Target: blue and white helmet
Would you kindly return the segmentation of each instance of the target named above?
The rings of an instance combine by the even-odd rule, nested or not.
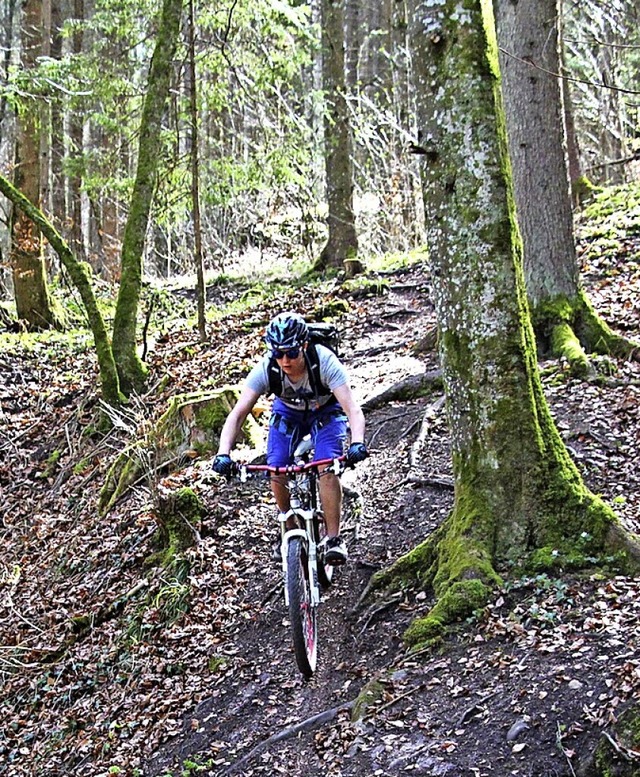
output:
[[[264,338],[265,341],[270,348],[280,350],[285,350],[294,348],[300,346],[308,340],[308,328],[304,319],[298,314],[294,312],[286,312],[278,315],[268,324]]]

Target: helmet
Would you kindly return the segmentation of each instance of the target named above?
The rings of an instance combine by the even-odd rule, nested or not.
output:
[[[278,349],[289,349],[301,345],[308,340],[308,328],[306,322],[299,314],[292,312],[286,312],[278,315],[270,322],[266,330],[264,340],[271,348]]]

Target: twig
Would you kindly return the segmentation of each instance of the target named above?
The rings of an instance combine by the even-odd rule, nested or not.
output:
[[[603,731],[602,734],[610,743],[617,753],[626,760],[631,762],[640,760],[640,752],[620,745],[607,731]]]
[[[275,585],[270,588],[267,593],[260,602],[260,606],[263,606],[269,602],[279,591],[283,586],[283,580],[279,578]]]
[[[395,595],[377,605],[372,605],[372,606],[364,624],[358,634],[359,638],[367,628],[375,616],[385,611],[402,600],[403,596],[400,592],[399,594],[393,594]]]
[[[282,730],[257,745],[239,760],[229,766],[223,775],[230,775],[272,745],[290,738],[302,732],[307,732],[319,727],[333,720],[343,711],[349,711],[355,706],[355,699],[341,705],[319,713]]]
[[[441,409],[445,402],[445,395],[443,395],[428,406],[425,410],[422,417],[422,423],[420,431],[416,440],[411,447],[410,458],[410,463],[412,467],[416,467],[419,456],[429,431],[430,424],[434,417]]]
[[[576,777],[575,771],[568,755],[563,746],[561,741],[562,737],[560,725],[559,720],[557,723],[557,732],[556,739],[558,746],[562,752],[566,759],[570,770],[573,777]]]
[[[386,709],[394,705],[406,697],[410,696],[426,687],[426,683],[420,683],[420,684],[409,690],[390,700],[378,708],[372,711],[371,716],[372,717],[376,716]]]

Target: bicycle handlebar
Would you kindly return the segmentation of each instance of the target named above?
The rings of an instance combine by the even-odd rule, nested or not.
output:
[[[333,470],[328,470],[338,474],[341,470],[340,464],[346,462],[346,456],[342,454],[339,458],[316,460],[302,464],[293,464],[282,466],[263,465],[241,464],[237,464],[238,474],[242,474],[242,472],[268,472],[274,474],[292,475],[312,469],[317,469],[322,466],[327,465],[333,465]]]

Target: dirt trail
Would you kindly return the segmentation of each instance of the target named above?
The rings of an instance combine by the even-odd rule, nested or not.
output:
[[[555,579],[544,576],[511,584],[473,621],[452,634],[440,651],[407,656],[400,637],[413,618],[428,611],[430,599],[418,589],[375,599],[355,614],[354,608],[371,575],[427,536],[448,515],[452,500],[448,435],[439,395],[408,402],[393,402],[366,414],[373,456],[348,475],[366,503],[359,541],[351,543],[349,564],[339,571],[320,612],[320,656],[317,676],[305,683],[295,666],[275,565],[269,559],[275,512],[266,490],[210,481],[207,464],[198,462],[160,484],[170,490],[186,484],[198,490],[208,505],[187,584],[145,564],[153,549],[152,493],[138,486],[105,520],[94,509],[106,464],[129,437],[120,430],[92,442],[93,361],[82,344],[74,356],[52,344],[6,359],[0,378],[4,438],[0,439],[3,555],[0,565],[1,716],[0,765],[10,777],[125,774],[129,777],[182,774],[185,762],[200,764],[202,775],[221,775],[263,742],[318,714],[352,702],[367,683],[377,682],[371,708],[359,724],[351,724],[347,709],[321,726],[269,745],[240,766],[237,774],[354,777],[365,775],[572,776],[612,716],[640,691],[640,582],[587,574]],[[637,531],[640,508],[640,365],[617,363],[615,376],[605,386],[574,380],[550,362],[544,384],[563,436],[590,486],[613,502],[626,524]],[[364,401],[401,378],[437,367],[433,350],[415,356],[411,348],[434,326],[428,275],[416,268],[393,276],[386,296],[353,300],[344,322],[344,354],[358,397]],[[149,361],[164,388],[145,399],[152,412],[161,412],[169,396],[210,380],[236,382],[254,361],[257,325],[274,311],[257,309],[254,322],[237,321],[231,342],[227,323],[220,323],[209,346],[199,346],[192,332],[173,332],[159,339]],[[615,277],[589,278],[596,305],[611,312],[611,324],[639,338],[640,315],[617,303],[640,285],[637,263]],[[73,641],[77,619],[133,591],[114,618]],[[311,311],[317,302],[309,293],[301,302]],[[430,423],[420,427],[427,408]],[[421,431],[422,446],[412,448]]]

